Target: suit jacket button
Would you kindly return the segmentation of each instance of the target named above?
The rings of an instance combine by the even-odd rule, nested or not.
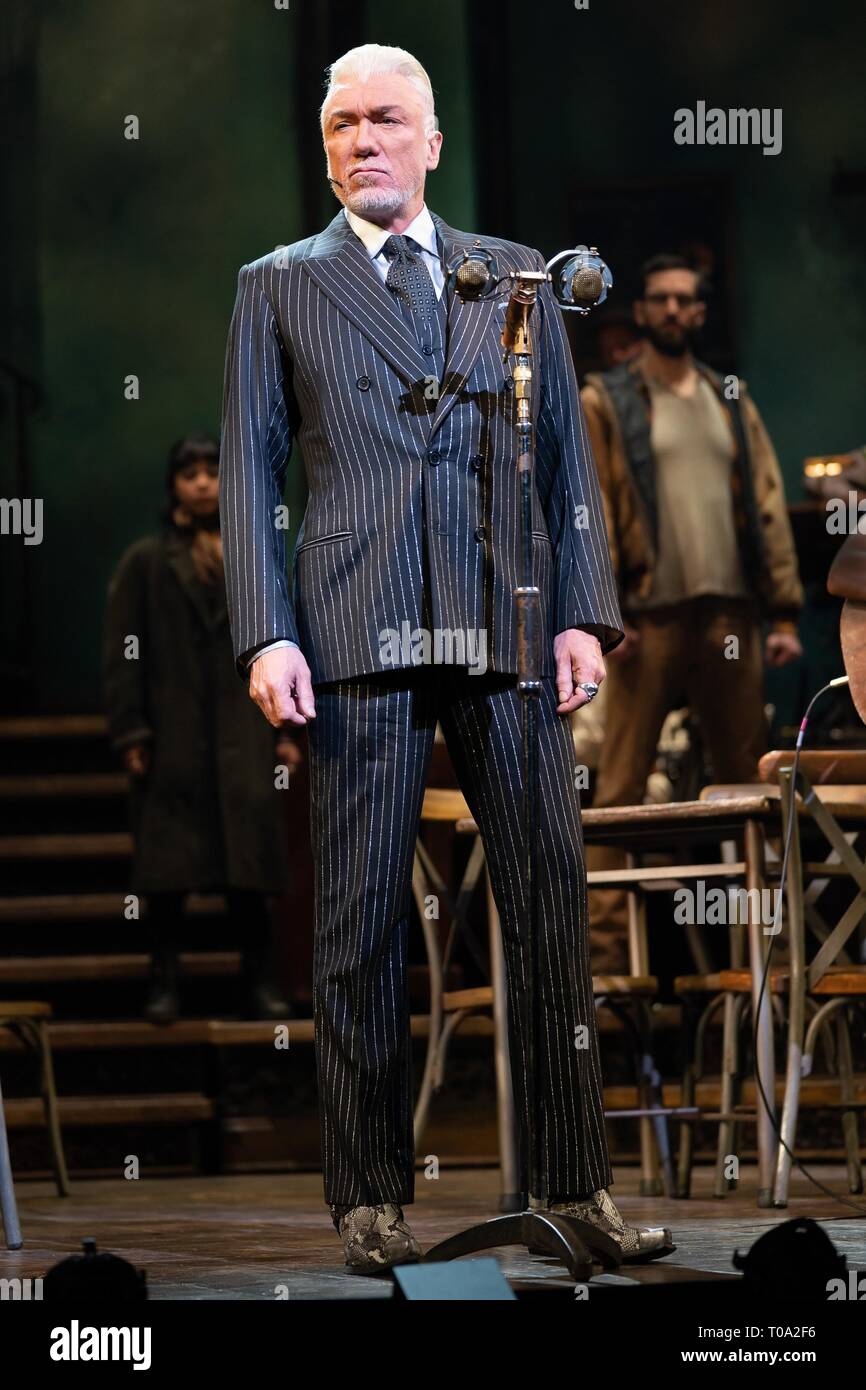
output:
[[[365,391],[369,389],[371,384],[368,376],[362,375],[357,379],[356,384],[360,390]]]
[[[513,391],[514,387],[514,381],[513,377],[509,376],[504,381],[504,387],[506,391]]]
[[[486,529],[484,525],[479,525],[475,530],[474,534],[477,541],[481,541],[485,539],[486,535]]]
[[[428,343],[422,344],[422,350],[423,354],[428,356],[432,356],[433,352],[433,347]]]
[[[484,461],[483,456],[479,454],[475,454],[470,461],[471,465],[474,471],[478,472],[482,468]]]
[[[440,451],[433,449],[428,455],[428,460],[431,465],[437,465],[441,459],[441,455]]]

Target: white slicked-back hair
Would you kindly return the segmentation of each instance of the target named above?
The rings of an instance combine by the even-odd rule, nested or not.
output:
[[[335,90],[352,82],[365,83],[375,76],[398,74],[407,77],[422,99],[424,116],[425,132],[428,136],[438,129],[432,87],[426,70],[414,56],[402,48],[375,44],[364,44],[345,53],[328,68],[328,84],[320,115],[323,127],[324,107]]]

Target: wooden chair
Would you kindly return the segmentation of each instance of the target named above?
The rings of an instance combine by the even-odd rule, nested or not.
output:
[[[0,1027],[5,1027],[38,1056],[40,1068],[40,1086],[51,1149],[52,1165],[59,1196],[68,1196],[70,1192],[59,1119],[50,1043],[45,1025],[52,1012],[50,1004],[42,1002],[26,1001],[0,1002]],[[21,1248],[23,1241],[17,1212],[2,1095],[0,1090],[0,1203],[7,1246],[10,1250]]]
[[[773,1204],[786,1207],[799,1109],[801,1079],[811,1071],[816,1039],[832,1017],[836,1032],[836,1069],[839,1080],[838,1108],[841,1112],[850,1193],[863,1192],[857,1113],[865,1106],[855,1101],[850,1024],[851,1011],[866,1004],[866,971],[863,926],[866,915],[866,865],[862,853],[866,834],[866,752],[816,751],[801,755],[793,805],[794,820],[787,874],[789,969],[780,975],[779,987],[787,990],[789,1005],[786,1078]],[[787,831],[793,776],[793,753],[769,753],[759,765],[762,778],[780,787],[783,823]],[[841,876],[854,884],[854,897],[834,927],[829,926],[818,905],[828,886]],[[817,863],[804,858],[804,834],[807,824],[818,831],[830,847],[829,857]],[[820,796],[813,779],[823,792],[827,784],[836,783],[844,798],[829,801]],[[811,961],[807,961],[807,928],[820,944]],[[859,935],[852,961],[848,946],[857,931]],[[811,1003],[814,1012],[805,1031],[806,1009]]]
[[[751,792],[714,803],[694,801],[589,810],[583,815],[585,842],[622,846],[628,850],[628,868],[590,876],[591,886],[623,886],[629,891],[631,970],[637,974],[646,958],[646,895],[652,891],[668,891],[706,880],[719,885],[741,884],[760,891],[766,879],[765,828],[779,812],[764,788],[752,788]],[[685,1046],[684,1089],[679,1108],[658,1105],[641,1123],[645,1131],[674,1119],[681,1124],[679,1170],[672,1195],[688,1196],[693,1149],[692,1127],[699,1118],[710,1118],[695,1105],[693,1053]],[[769,1079],[769,1093],[772,1097],[774,1064],[769,999],[759,1000],[758,988],[764,948],[760,923],[751,912],[739,935],[741,957],[747,946],[752,983],[752,1014],[755,1019],[761,1075]],[[772,1117],[761,1104],[755,1114],[758,1131],[759,1167],[758,1205],[770,1206],[776,1150]],[[708,997],[718,992],[718,978],[711,970],[699,931],[686,928],[699,973],[680,979],[680,997],[685,1006],[686,996],[703,991]],[[723,862],[684,862],[699,846],[710,846],[715,853],[731,842],[741,846],[741,853]],[[733,1002],[726,1006],[725,1031],[729,1061],[735,1061],[732,1029],[745,1005],[733,1010]],[[659,851],[674,855],[671,866],[641,865],[643,857]],[[721,1129],[718,1153],[720,1166],[726,1132]],[[731,1112],[723,1111],[710,1117],[722,1122]],[[642,1154],[648,1143],[642,1135]],[[684,1020],[692,1016],[684,1006]]]
[[[851,1191],[860,1191],[856,1112],[849,1032],[843,1016],[837,1022],[837,1043],[833,1046],[830,1015],[846,1008],[855,987],[849,976],[849,964],[831,969],[815,991],[805,986],[805,924],[825,943],[831,934],[818,909],[817,903],[831,881],[866,873],[849,841],[866,829],[866,786],[853,785],[851,780],[866,773],[866,754],[817,750],[801,754],[801,768],[821,781],[811,800],[800,799],[788,875],[789,898],[797,915],[788,927],[789,962],[772,967],[766,988],[781,1039],[787,1035],[788,1063],[783,1095],[781,1131],[792,1148],[801,1077],[811,1065],[812,1050],[819,1033],[838,1071]],[[714,975],[683,977],[674,983],[687,1008],[701,995],[708,1000],[699,1021],[683,1087],[687,1093],[701,1074],[701,1044],[708,1019],[721,1005],[724,1009],[721,1088],[715,1195],[720,1197],[736,1186],[736,1178],[725,1176],[725,1158],[736,1150],[737,1127],[753,1118],[753,1111],[739,1102],[744,1071],[740,1064],[740,1034],[749,1017],[746,1006],[755,989],[754,965],[745,966],[735,928],[731,931],[730,966]],[[773,810],[764,832],[785,836],[787,793],[783,784],[794,753],[776,752],[766,755],[760,766],[761,783],[753,785],[711,786],[704,789],[701,798],[718,803],[763,793]],[[775,1139],[771,1204],[786,1205],[791,1160]],[[800,842],[806,826],[811,844],[821,832],[830,840],[830,854],[824,859],[802,862]],[[692,1158],[686,1141],[681,1144],[679,1182],[684,1196],[688,1191]],[[769,1097],[775,1102],[775,1071],[761,1067],[761,1077]],[[844,975],[845,1003],[827,998]],[[859,919],[856,899],[847,917],[849,936]],[[807,1010],[812,1014],[803,1062],[803,1034]],[[815,1097],[816,1108],[825,1102]]]

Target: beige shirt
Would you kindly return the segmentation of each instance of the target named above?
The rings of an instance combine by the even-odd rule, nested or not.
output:
[[[651,444],[655,467],[658,520],[658,551],[651,592],[644,600],[629,594],[628,605],[635,608],[656,607],[707,594],[744,597],[748,595],[739,554],[733,513],[731,471],[735,457],[735,443],[723,409],[709,383],[701,376],[692,395],[686,399],[652,378],[649,382],[651,401]]]

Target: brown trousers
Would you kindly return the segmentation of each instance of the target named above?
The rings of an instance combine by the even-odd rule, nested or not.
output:
[[[665,717],[683,695],[699,722],[716,782],[756,782],[758,760],[766,748],[760,619],[751,601],[707,596],[630,616],[629,621],[641,635],[633,654],[619,661],[614,654],[607,662],[605,733],[593,806],[600,807],[642,804]],[[624,890],[594,890],[589,894],[593,973],[627,969],[627,899]],[[589,845],[586,865],[591,871],[625,866],[624,850]]]

